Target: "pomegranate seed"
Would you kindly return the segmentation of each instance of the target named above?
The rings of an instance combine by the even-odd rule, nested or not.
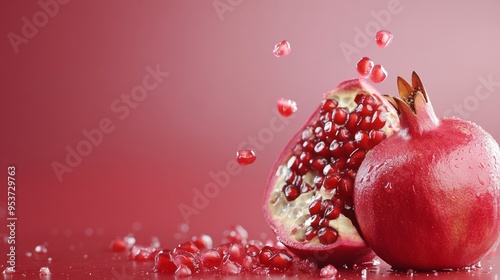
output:
[[[379,130],[372,130],[369,132],[369,136],[371,147],[372,147],[379,143],[381,141],[386,138],[386,136],[384,132]]]
[[[239,164],[242,166],[243,166],[251,164],[256,160],[256,156],[254,151],[250,150],[241,150],[237,152],[236,157],[238,164]]]
[[[319,172],[323,172],[322,171],[328,163],[328,160],[325,158],[316,158],[312,160],[311,165],[312,168]]]
[[[372,117],[372,128],[378,130],[378,129],[382,129],[384,127],[387,120],[387,113],[383,111],[375,111]]]
[[[288,41],[284,40],[274,46],[273,54],[277,57],[280,57],[289,55],[291,51],[290,45]]]
[[[177,267],[172,260],[168,250],[165,251],[161,250],[163,251],[159,251],[154,260],[154,270],[158,272],[167,272],[172,273],[176,271]]]
[[[347,121],[348,113],[344,108],[335,108],[333,112],[333,122],[338,125],[343,125]]]
[[[370,130],[372,126],[371,121],[371,117],[369,116],[365,116],[359,121],[358,126],[360,130],[368,131]]]
[[[358,114],[362,117],[371,116],[373,113],[373,108],[371,104],[359,104],[355,109]]]
[[[329,150],[325,143],[326,142],[320,141],[314,147],[314,151],[315,151],[317,155],[322,156],[326,156],[330,154]]]
[[[300,187],[300,191],[301,195],[303,193],[308,193],[306,192],[312,191],[313,187],[312,189],[311,185],[307,184],[308,183],[303,182]]]
[[[387,47],[392,40],[393,38],[393,36],[391,32],[385,30],[381,30],[377,32],[375,36],[376,42],[376,43],[379,47],[383,48]]]
[[[338,218],[341,212],[341,207],[335,204],[333,205],[329,205],[326,209],[324,214],[325,218],[327,218],[331,220]]]
[[[341,158],[345,156],[345,153],[343,148],[343,144],[342,144],[337,141],[332,141],[330,146],[329,149],[331,153],[331,155],[335,158]]]
[[[297,177],[296,173],[290,170],[287,170],[285,176],[285,182],[288,184],[293,184],[295,180]]]
[[[280,114],[284,117],[289,117],[294,113],[297,111],[297,105],[295,101],[283,98],[279,98],[277,102],[277,107]]]
[[[326,190],[332,190],[338,187],[341,178],[338,174],[327,175],[325,178],[324,183],[323,185]]]
[[[325,211],[328,206],[333,204],[333,203],[330,199],[326,199],[321,202],[321,207],[319,215],[322,217],[324,216]]]
[[[343,144],[345,154],[350,155],[357,149],[357,144],[353,141],[348,141]]]
[[[212,249],[212,245],[213,243],[212,238],[208,235],[204,234],[199,236],[194,236],[192,237],[192,241],[196,246],[197,248],[201,250],[208,249]]]
[[[268,246],[266,246],[260,251],[259,256],[259,261],[261,265],[265,266],[269,266],[271,257],[274,256],[275,253],[272,247]]]
[[[114,239],[110,245],[111,250],[114,252],[121,252],[125,251],[128,247],[128,244],[121,238],[116,238],[115,241]]]
[[[183,264],[180,264],[175,272],[175,276],[183,277],[192,275],[193,274],[191,269],[187,266]]]
[[[138,246],[136,245],[132,247],[129,254],[129,258],[135,261],[144,261],[151,260],[152,256],[151,257],[152,251],[150,248],[142,246]]]
[[[356,143],[360,146],[359,147],[366,149],[370,149],[371,147],[368,133],[365,131],[357,131],[354,138]]]
[[[325,245],[331,244],[335,242],[337,240],[338,236],[338,232],[333,228],[328,226],[329,227],[324,227],[318,230],[318,237],[321,243]]]
[[[340,172],[340,169],[332,163],[331,164],[327,164],[324,168],[322,172],[324,173],[322,174],[326,176],[328,175],[332,175]]]
[[[287,269],[291,266],[293,262],[293,258],[285,251],[283,250],[279,250],[270,260],[270,266],[275,269],[281,271],[283,271]]]
[[[322,176],[315,176],[314,180],[313,178],[314,188],[316,189],[320,189],[323,184],[324,180],[324,177]]]
[[[328,264],[320,270],[320,276],[324,278],[334,278],[336,277],[338,272],[336,268],[332,265],[330,264]]]
[[[343,178],[340,183],[339,186],[339,195],[345,199],[349,199],[352,198],[353,194],[353,181],[348,178]]]
[[[347,167],[353,169],[357,170],[361,164],[365,157],[366,153],[366,151],[362,149],[357,149],[356,151],[352,152],[352,153],[347,161]]]
[[[182,266],[186,266],[193,273],[198,273],[200,269],[200,265],[199,261],[192,253],[184,251],[185,252],[180,252],[174,255],[172,255],[172,259],[174,263],[178,268]]]
[[[315,237],[316,237],[318,232],[317,229],[316,229],[312,227],[308,227],[305,232],[305,239],[309,241],[310,240]]]
[[[244,228],[240,225],[235,225],[229,229],[224,231],[223,236],[223,243],[240,243],[245,244],[248,238],[248,233],[245,228]]]
[[[205,267],[212,269],[220,266],[222,261],[222,258],[218,251],[214,249],[211,249],[201,253],[200,258],[200,259],[203,263]]]
[[[355,101],[356,104],[361,104],[365,101],[364,100],[368,95],[360,93],[358,93],[355,97],[354,101]]]
[[[232,262],[241,263],[242,259],[243,260],[245,253],[244,249],[242,245],[238,243],[231,243],[229,246],[229,247],[226,254]]]
[[[255,257],[256,256],[259,254],[260,250],[258,246],[254,245],[246,245],[245,250],[246,248],[246,254],[250,255]]]
[[[197,253],[201,250],[192,242],[190,241],[178,245],[174,250],[175,251],[179,249],[182,250],[192,253]]]
[[[322,127],[320,126],[319,126],[315,128],[314,132],[314,136],[320,140],[322,140],[322,141],[326,140],[326,135]]]
[[[353,112],[349,115],[349,117],[345,126],[351,133],[353,133],[357,131],[357,125],[359,121],[360,117],[357,113]]]
[[[317,228],[319,225],[319,221],[320,223],[321,217],[318,215],[314,215],[310,217],[309,217],[306,222],[306,224],[309,223],[312,227]]]
[[[283,189],[284,194],[287,201],[292,201],[299,197],[301,193],[299,188],[297,186],[291,185],[285,185]]]
[[[366,57],[362,57],[358,62],[356,66],[357,72],[361,75],[359,76],[365,77],[369,76],[371,72],[374,65],[373,61],[370,58]]]
[[[304,141],[302,145],[304,151],[310,152],[314,152],[315,143],[312,141]]]
[[[338,105],[337,101],[336,101],[332,99],[327,99],[322,101],[321,106],[322,112],[329,112],[334,110]]]
[[[246,255],[243,260],[241,265],[242,269],[246,271],[250,271],[257,267],[257,262],[258,262],[255,256],[247,255]]]
[[[314,139],[313,130],[314,128],[310,126],[305,129],[304,130],[301,135],[301,139],[305,141],[306,140],[312,140]]]
[[[319,227],[321,228],[329,226],[329,222],[330,220],[326,218],[322,218],[319,222]],[[329,207],[332,205],[328,206]],[[326,214],[326,211],[325,212]]]
[[[387,77],[387,73],[383,66],[378,64],[374,66],[370,75],[370,80],[374,83],[379,83],[383,82],[386,78]]]
[[[309,212],[311,215],[315,215],[320,214],[321,207],[322,201],[320,200],[316,200],[312,202],[309,207]]]
[[[41,267],[39,270],[39,275],[42,276],[49,276],[51,273],[48,267]]]
[[[224,258],[222,265],[220,266],[220,270],[222,274],[233,275],[239,274],[241,272],[241,268],[240,264],[236,263],[232,261],[228,258],[226,258],[225,260]]]
[[[346,141],[350,139],[351,137],[351,135],[349,131],[346,127],[340,127],[335,136],[338,141]]]

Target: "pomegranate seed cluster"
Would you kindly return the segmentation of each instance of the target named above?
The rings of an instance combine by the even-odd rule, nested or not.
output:
[[[244,274],[257,275],[280,274],[295,274],[299,272],[308,273],[312,275],[319,275],[320,271],[316,263],[309,260],[302,260],[296,257],[281,245],[266,244],[257,240],[247,240],[247,232],[242,226],[236,226],[224,232],[223,244],[213,247],[211,237],[207,235],[193,236],[192,240],[180,244],[171,250],[133,244],[129,244],[120,238],[115,239],[110,246],[112,252],[127,252],[130,259],[136,261],[153,261],[153,271],[159,273],[168,273],[178,276],[188,276],[203,273],[214,275],[235,275]]]
[[[387,108],[377,97],[364,92],[359,92],[354,98],[354,106],[343,107],[334,99],[326,99],[322,102],[319,119],[314,123],[303,130],[301,137],[285,166],[286,171],[282,192],[288,202],[295,201],[300,195],[314,191],[321,191],[328,194],[331,198],[325,199],[321,196],[309,205],[310,218],[302,225],[308,226],[305,232],[305,239],[310,240],[317,236],[321,244],[331,244],[337,240],[338,234],[337,230],[330,225],[330,221],[338,218],[341,213],[348,217],[354,217],[353,204],[353,189],[356,173],[367,152],[386,137],[383,129],[387,120]],[[314,179],[305,181],[306,177]]]

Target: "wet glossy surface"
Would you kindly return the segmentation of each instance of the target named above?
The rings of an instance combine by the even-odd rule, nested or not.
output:
[[[114,279],[118,280],[141,279],[172,279],[173,275],[165,273],[152,273],[153,261],[132,261],[128,259],[127,253],[113,253],[109,248],[110,241],[116,236],[97,236],[63,237],[55,236],[47,241],[47,254],[37,254],[34,250],[36,244],[25,244],[17,251],[17,272],[13,275],[2,275],[1,279]],[[379,265],[366,268],[361,267],[353,270],[340,269],[336,279],[406,279],[410,278],[421,279],[498,279],[500,271],[500,255],[496,254],[486,258],[481,263],[482,269],[442,272],[418,272],[412,273],[391,271],[388,265],[384,263]],[[241,278],[248,279],[254,278],[283,279],[284,274],[274,274],[268,277],[249,275],[224,276],[225,279],[237,279]],[[199,274],[187,279],[218,279],[222,276]],[[286,278],[298,279],[311,278],[322,279],[318,277],[312,277],[307,274],[298,274],[296,275],[286,275]],[[44,266],[48,267],[52,274],[48,276],[39,276],[39,269]],[[3,263],[0,267],[2,271],[7,267]],[[31,255],[25,254],[31,251]]]

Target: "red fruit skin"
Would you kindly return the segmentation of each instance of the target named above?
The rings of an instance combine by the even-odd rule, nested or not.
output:
[[[359,264],[373,260],[376,255],[363,241],[354,240],[350,240],[348,236],[344,236],[340,235],[335,243],[328,245],[322,245],[308,246],[308,242],[298,242],[290,238],[287,230],[277,225],[268,206],[271,193],[270,189],[274,186],[276,179],[275,173],[276,171],[296,144],[304,128],[309,124],[318,119],[320,107],[318,107],[305,124],[291,139],[280,155],[272,168],[264,195],[263,204],[263,213],[265,218],[269,225],[276,235],[277,240],[281,242],[292,252],[302,258],[312,258],[321,266],[328,264],[332,264],[337,267],[347,265]],[[352,79],[344,82],[338,85],[336,89],[347,90],[356,90],[361,88],[369,92],[376,93],[375,89],[361,79]]]
[[[384,140],[369,152],[360,167],[355,181],[354,198],[357,219],[364,239],[377,255],[396,269],[436,270],[461,268],[474,265],[498,244],[500,229],[500,150],[497,142],[480,127],[470,122],[454,118],[450,119],[437,120],[430,104],[416,113],[426,119],[420,122],[410,119],[403,120],[400,132]]]

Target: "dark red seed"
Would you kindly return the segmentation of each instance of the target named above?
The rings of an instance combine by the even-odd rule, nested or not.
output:
[[[370,96],[368,94],[358,93],[355,97],[354,101],[355,101],[356,104],[362,104],[366,96]]]
[[[304,141],[302,144],[303,150],[307,152],[314,152],[315,143],[311,140],[307,140],[309,141]]]
[[[306,174],[309,170],[309,162],[300,162],[297,167],[296,172],[297,170],[297,174],[301,176]]]
[[[342,125],[346,123],[348,115],[348,112],[343,108],[335,108],[333,112],[333,122],[338,125]]]
[[[313,131],[313,127],[312,126],[308,126],[303,130],[301,135],[301,139],[305,141],[314,139]]]
[[[358,127],[360,130],[369,131],[372,129],[371,118],[370,116],[366,116],[361,118],[358,124]]]
[[[363,77],[367,77],[371,72],[374,64],[372,60],[371,59],[367,57],[362,57],[357,63],[356,68],[358,73]]]
[[[387,113],[382,111],[376,111],[373,115],[371,120],[372,122],[372,128],[378,130],[378,129],[382,129],[384,127],[387,120]]]
[[[372,95],[366,95],[363,101],[364,104],[368,104],[372,105],[372,106],[380,104],[379,103],[379,101]]]
[[[265,266],[269,266],[271,257],[274,256],[275,253],[273,248],[269,246],[266,246],[260,251],[259,256],[259,261],[261,265]]]
[[[338,232],[333,228],[329,226],[328,227],[324,227],[319,230],[318,231],[318,236],[320,243],[326,245],[334,243],[337,240],[338,236]]]
[[[346,163],[347,167],[353,169],[357,170],[361,164],[365,157],[366,153],[366,151],[362,149],[358,149],[354,151],[353,151],[349,157],[349,158]]]
[[[343,148],[343,144],[335,140],[331,142],[329,149],[332,156],[336,159],[341,158],[346,156],[346,155]]]
[[[271,257],[270,262],[270,267],[271,267],[277,270],[282,271],[286,270],[292,266],[293,262],[293,258],[286,251],[282,250],[279,250],[275,255]]]
[[[309,217],[306,222],[306,224],[309,223],[311,227],[317,228],[319,225],[321,218],[319,215],[314,215],[310,217]]]
[[[318,140],[324,141],[326,139],[326,135],[323,129],[323,127],[319,126],[314,129],[314,134]]]
[[[340,182],[341,176],[337,173],[338,174],[327,175],[325,178],[323,185],[326,190],[332,190],[338,187]]]
[[[312,191],[313,187],[312,189],[311,185],[305,182],[303,182],[300,187],[300,190],[301,194],[306,193],[310,191]]]
[[[344,158],[339,158],[341,159],[337,159],[334,163],[334,165],[338,168],[342,170],[346,168],[346,159]]]
[[[178,248],[179,249],[190,252],[191,253],[197,253],[201,250],[192,242],[190,241],[178,245],[176,249]]]
[[[154,261],[154,270],[158,272],[162,272],[173,273],[177,268],[177,267],[172,260],[168,250],[163,251],[163,250],[156,254]]]
[[[332,99],[325,99],[327,100],[323,100],[321,104],[321,110],[324,112],[329,112],[334,110],[338,105],[337,101],[336,101]]]
[[[198,236],[193,236],[191,241],[201,250],[208,249],[212,249],[213,240],[212,239],[209,235],[203,234]]]
[[[335,140],[336,139],[343,142],[348,141],[351,137],[351,133],[349,131],[346,127],[340,127],[335,136]]]
[[[355,112],[357,112],[361,117],[370,116],[373,114],[374,110],[373,106],[370,104],[362,103],[364,104],[360,104],[356,107]]]
[[[297,176],[296,173],[290,170],[287,170],[285,176],[285,182],[288,184],[293,184]]]
[[[347,155],[351,155],[358,147],[357,147],[358,145],[353,141],[348,141],[343,144],[344,150]]]
[[[375,35],[376,44],[380,47],[383,48],[387,47],[392,40],[393,38],[393,36],[391,32],[384,30],[379,30]]]
[[[319,172],[322,172],[325,167],[328,163],[328,161],[326,158],[322,157],[320,158],[316,158],[312,160],[310,164],[311,168],[312,168]]]
[[[314,150],[315,151],[317,155],[322,156],[326,156],[330,154],[328,147],[325,142],[321,141],[315,145]]]
[[[120,238],[116,238],[116,239],[112,241],[110,246],[112,251],[115,252],[121,252],[125,251],[128,247],[128,245],[124,239]]]
[[[352,169],[347,169],[349,170],[345,171],[345,173],[350,179],[354,181],[357,173],[356,171]]]
[[[247,244],[245,247],[246,254],[254,257],[258,255],[260,251],[259,247],[258,247],[255,245],[253,245]]]
[[[305,232],[305,239],[307,240],[311,240],[313,238],[317,236],[318,230],[310,226],[310,227],[307,228]]]
[[[335,164],[331,163],[326,165],[323,170],[323,175],[330,175],[335,174],[341,172],[341,171]]]
[[[329,205],[333,205],[333,203],[330,199],[326,199],[321,202],[321,206],[319,215],[322,217],[323,217],[326,209]]]
[[[338,205],[334,203],[333,205],[328,206],[326,210],[325,211],[325,215],[324,213],[325,218],[330,219],[330,220],[338,218],[341,212],[341,207]]]
[[[360,148],[369,149],[371,148],[370,141],[369,137],[368,132],[364,131],[357,131],[354,137],[355,141],[358,145]]]
[[[320,199],[313,201],[309,206],[309,212],[311,216],[314,215],[320,214],[321,207],[322,201]]]
[[[352,198],[353,194],[353,182],[351,179],[347,178],[344,178],[340,181],[339,186],[339,195],[344,198]]]
[[[287,201],[292,201],[296,199],[300,194],[300,190],[297,186],[291,185],[285,185],[283,189],[284,194]]]
[[[376,64],[378,65],[373,66],[372,71],[370,74],[370,80],[374,83],[379,83],[383,82],[386,78],[387,77],[387,73],[385,69],[382,65]]]
[[[320,189],[323,184],[324,178],[323,176],[315,176],[315,178],[313,180],[313,185],[314,189]]]
[[[334,138],[336,134],[338,129],[335,124],[334,125],[331,121],[327,121],[329,122],[326,122],[323,129],[326,139],[332,139]]]
[[[350,114],[346,124],[345,125],[346,128],[352,133],[353,133],[357,130],[357,126],[360,118],[358,114],[354,112]]]
[[[212,249],[201,253],[200,258],[205,267],[210,268],[215,268],[220,266],[222,261],[222,257],[221,256],[217,250]]]
[[[311,153],[307,152],[303,152],[299,157],[299,161],[303,163],[309,163],[309,162],[312,157]]]
[[[256,160],[256,155],[254,151],[250,150],[241,150],[237,151],[236,157],[238,164],[242,165],[243,166],[248,165],[252,163]]]
[[[372,130],[369,132],[370,146],[373,147],[379,143],[386,138],[386,136],[384,132],[380,130]]]
[[[297,156],[293,155],[295,156],[290,157],[290,158],[287,162],[287,169],[294,171],[296,171],[297,167],[300,162],[300,161]]]
[[[326,218],[322,218],[319,222],[319,227],[322,228],[328,226],[329,226],[329,221],[330,221],[329,219],[325,217]],[[330,207],[329,205],[328,207]]]

